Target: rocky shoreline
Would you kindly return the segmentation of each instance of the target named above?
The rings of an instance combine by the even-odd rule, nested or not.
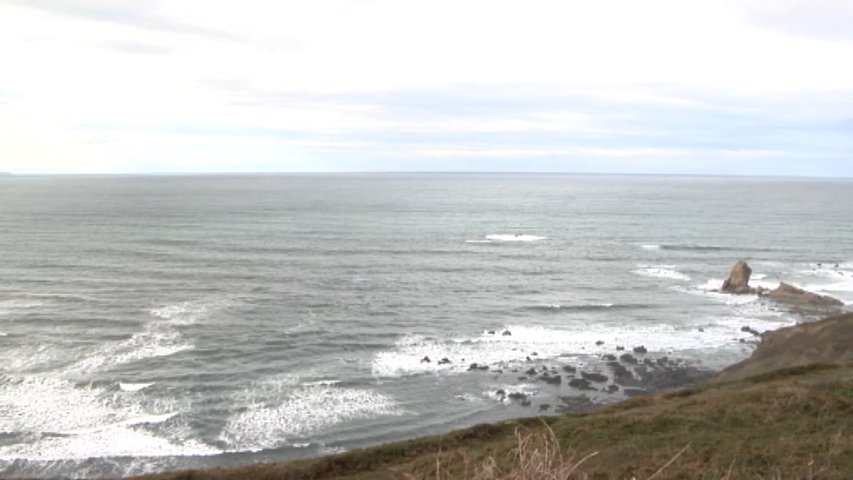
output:
[[[560,364],[559,358],[550,361],[538,360],[536,352],[531,352],[526,361],[531,365],[526,368],[492,369],[487,365],[469,364],[468,371],[492,375],[495,380],[508,377],[520,388],[497,389],[493,395],[499,402],[531,408],[544,413],[582,413],[632,397],[700,384],[718,374],[719,370],[711,369],[687,360],[652,354],[642,345],[627,347],[616,345],[613,350],[581,365]],[[783,282],[775,289],[749,286],[752,270],[745,261],[739,260],[733,265],[727,278],[720,287],[719,292],[735,295],[757,295],[763,299],[777,302],[796,314],[829,316],[841,313],[844,303],[834,298],[816,294]],[[739,331],[752,334],[754,339],[740,339],[742,343],[760,344],[764,334],[744,324]],[[488,334],[508,336],[512,334],[508,329],[501,332],[491,330]],[[452,362],[447,358],[442,358],[439,364]],[[534,391],[524,387],[531,384],[537,387]],[[599,348],[605,343],[600,341],[594,345]],[[426,357],[421,361],[431,361]]]

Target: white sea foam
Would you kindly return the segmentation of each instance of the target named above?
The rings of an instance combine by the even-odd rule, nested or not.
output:
[[[641,245],[641,248],[645,250],[656,251],[661,249],[661,245],[657,244],[643,244],[645,245]]]
[[[502,242],[534,242],[548,239],[546,237],[533,235],[523,234],[493,234],[491,235],[486,235],[486,239],[493,241]]]
[[[78,373],[102,370],[128,363],[156,357],[169,356],[179,352],[194,349],[193,345],[183,340],[179,331],[153,324],[146,327],[144,331],[134,334],[129,339],[119,342],[105,344],[84,358],[67,367],[63,372],[68,373]]]
[[[13,317],[18,314],[25,313],[43,306],[45,302],[17,299],[11,299],[7,300],[0,300],[0,318],[5,317]]]
[[[678,327],[663,324],[645,325],[629,325],[616,329],[607,325],[587,324],[565,329],[512,325],[496,330],[494,335],[486,333],[466,338],[431,338],[420,336],[406,336],[398,340],[394,348],[375,354],[372,364],[372,372],[379,377],[389,377],[433,373],[463,373],[474,363],[494,369],[502,369],[524,366],[529,360],[542,360],[560,357],[567,359],[579,356],[611,352],[616,344],[628,347],[643,345],[651,352],[711,349],[737,342],[740,335],[730,325],[723,328],[720,335],[709,335],[689,326]],[[502,330],[509,330],[512,335],[502,336]],[[442,358],[450,359],[450,363],[439,364]],[[596,341],[604,341],[603,345],[597,346]],[[423,361],[424,357],[429,357],[430,362]]]
[[[151,309],[150,314],[155,317],[176,325],[186,325],[193,324],[202,319],[208,316],[211,311],[223,307],[216,303],[192,302],[183,302],[176,304],[168,305],[163,307]]]
[[[19,377],[3,377],[0,383],[0,431],[24,433],[30,439],[26,442],[8,443],[0,447],[0,460],[22,459],[44,461],[121,456],[202,455],[218,453],[218,450],[187,438],[176,440],[163,438],[148,430],[148,426],[164,423],[176,415],[175,404],[159,401],[160,407],[154,407],[102,389],[89,386],[80,386],[63,379],[41,376]]]
[[[220,454],[219,450],[192,439],[185,440],[177,443],[137,428],[118,425],[79,435],[45,437],[31,444],[19,443],[0,447],[0,459],[10,461],[17,459],[41,461],[56,461],[61,460],[112,457],[150,457],[173,456],[199,456]]]
[[[286,444],[288,437],[307,435],[343,422],[360,419],[367,419],[389,415],[398,415],[403,412],[390,397],[371,390],[317,385],[297,388],[283,400],[258,398],[256,402],[250,403],[241,411],[231,416],[220,437],[224,441],[229,445],[231,451],[256,451],[272,448]]]
[[[833,265],[824,265],[798,271],[796,274],[804,280],[802,287],[806,290],[821,294],[833,296],[842,300],[848,304],[853,304],[853,265],[845,263],[839,264],[837,268]]]
[[[194,349],[194,345],[183,338],[178,327],[191,325],[206,319],[212,312],[228,304],[218,301],[209,302],[183,302],[149,310],[153,320],[143,326],[143,330],[120,342],[107,343],[88,353],[83,354],[83,358],[65,368],[63,374],[77,374],[86,372],[107,370],[116,366],[152,358],[170,356],[177,353]]]
[[[144,389],[149,387],[153,385],[153,383],[127,383],[119,382],[119,386],[122,391],[131,392],[136,392]]]
[[[674,266],[667,265],[653,266],[640,265],[638,269],[632,272],[642,276],[646,276],[656,278],[661,278],[670,280],[689,281],[691,277],[676,270]]]
[[[490,240],[466,240],[466,243],[473,244],[479,244],[492,243],[492,241]]]

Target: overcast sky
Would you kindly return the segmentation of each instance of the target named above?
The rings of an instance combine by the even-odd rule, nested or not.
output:
[[[148,0],[0,0],[0,170],[18,173],[73,173],[318,171],[533,171],[853,176],[853,2],[846,0],[577,1],[357,0],[274,1]]]

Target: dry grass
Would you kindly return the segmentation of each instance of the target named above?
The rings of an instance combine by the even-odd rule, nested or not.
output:
[[[853,480],[853,366],[816,366],[794,368],[744,380],[711,384],[681,392],[638,398],[588,414],[521,420],[497,424],[481,425],[439,436],[423,438],[314,459],[204,471],[176,472],[151,477],[160,480],[240,480],[247,479],[270,480],[601,480],[660,480],[664,479],[707,480],[780,480],[784,479]]]

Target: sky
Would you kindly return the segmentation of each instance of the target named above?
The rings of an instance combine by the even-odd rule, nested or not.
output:
[[[608,0],[586,1],[560,0],[318,0],[310,1],[116,0],[0,0],[0,171],[25,174],[74,173],[452,171],[750,175],[852,177],[853,168],[853,2],[846,0]]]

